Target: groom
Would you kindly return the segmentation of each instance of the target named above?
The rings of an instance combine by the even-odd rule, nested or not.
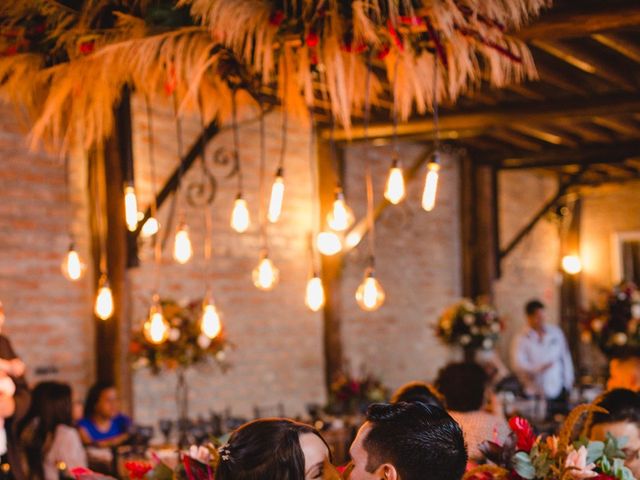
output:
[[[461,429],[448,413],[438,407],[427,405],[419,402],[411,403],[400,402],[396,404],[375,404],[370,406],[367,415],[367,420],[360,429],[357,436],[350,449],[353,467],[349,480],[420,480],[426,478],[433,480],[460,480],[464,473],[467,461],[467,454]]]

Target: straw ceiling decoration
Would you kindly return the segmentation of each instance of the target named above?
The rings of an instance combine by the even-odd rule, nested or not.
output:
[[[255,95],[269,87],[290,112],[303,116],[318,97],[326,99],[331,115],[348,130],[353,113],[361,113],[364,101],[364,80],[369,63],[373,69],[371,92],[374,105],[385,84],[389,84],[401,119],[406,120],[413,112],[424,113],[430,109],[436,84],[439,101],[454,101],[461,93],[477,87],[483,79],[498,87],[537,75],[527,46],[508,35],[549,5],[549,0],[186,0],[22,0],[18,2],[0,2],[0,95],[19,107],[32,131],[33,147],[42,141],[62,151],[78,144],[86,149],[100,142],[112,131],[113,109],[125,85],[153,100],[177,94],[182,111],[196,108],[200,98],[207,120],[228,118],[231,92],[235,87],[252,93],[239,95],[240,102],[253,103]]]

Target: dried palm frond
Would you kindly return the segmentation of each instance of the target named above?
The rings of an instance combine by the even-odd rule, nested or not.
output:
[[[581,418],[586,414],[592,412],[599,412],[606,413],[606,409],[593,404],[582,404],[574,408],[567,417],[562,425],[559,435],[558,448],[558,452],[564,452],[565,457],[569,446],[577,425]]]

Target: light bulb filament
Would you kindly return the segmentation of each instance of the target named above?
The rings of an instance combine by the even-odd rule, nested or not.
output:
[[[285,188],[282,169],[280,168],[277,173],[271,190],[271,194],[268,212],[268,218],[271,223],[276,223],[281,215]]]
[[[246,200],[245,201],[239,193],[235,201],[233,208],[230,222],[232,229],[239,233],[243,233],[247,231],[249,227],[250,223],[250,216]]]
[[[436,203],[436,199],[440,165],[435,162],[431,162],[428,167],[428,172],[426,177],[422,200],[422,205],[423,209],[429,212],[433,210]]]
[[[137,200],[135,190],[133,186],[129,184],[125,186],[124,191],[125,213],[125,218],[128,230],[132,232],[136,230],[138,223],[138,213]]]

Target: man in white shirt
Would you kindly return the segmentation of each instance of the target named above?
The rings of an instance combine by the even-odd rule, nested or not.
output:
[[[546,324],[545,307],[539,300],[532,300],[525,305],[527,324],[522,332],[515,337],[512,346],[512,366],[528,395],[547,398],[550,414],[566,409],[566,402],[574,381],[574,372],[572,358],[564,334],[558,326]]]

